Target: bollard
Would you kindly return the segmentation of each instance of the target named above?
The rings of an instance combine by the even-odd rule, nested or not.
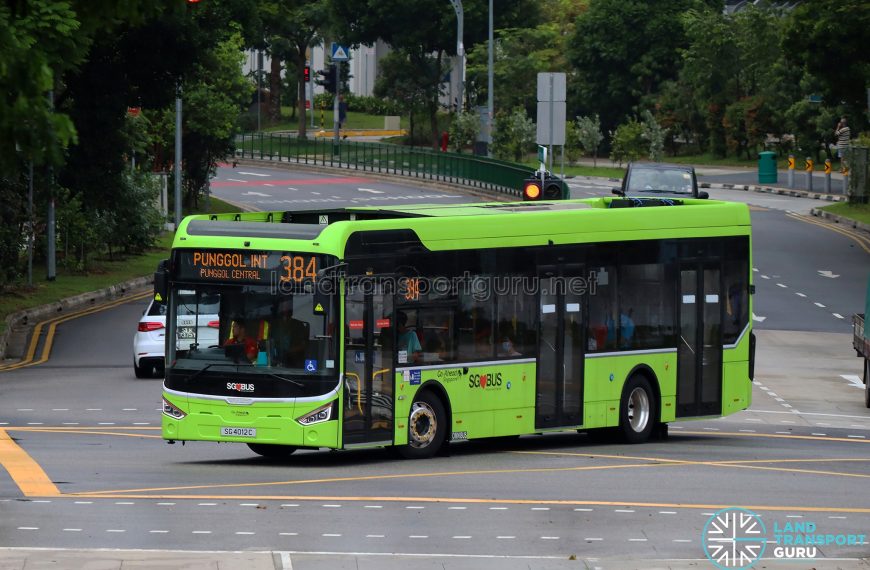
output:
[[[805,169],[807,178],[806,187],[807,191],[813,191],[813,181],[812,177],[813,169],[813,162],[812,158],[808,157],[805,160]]]
[[[795,157],[791,153],[788,157],[788,181],[787,181],[789,189],[794,189],[795,181],[794,177],[795,163]]]
[[[832,193],[831,184],[831,162],[830,158],[825,160],[824,173],[825,176],[824,181],[824,191],[827,195]]]

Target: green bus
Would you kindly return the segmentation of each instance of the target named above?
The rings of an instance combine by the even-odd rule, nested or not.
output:
[[[407,458],[431,457],[448,441],[610,427],[632,444],[666,432],[668,422],[725,416],[750,407],[755,338],[751,331],[751,225],[746,204],[687,199],[605,197],[554,202],[433,205],[189,216],[180,224],[170,256],[155,273],[155,296],[168,302],[162,436],[171,442],[196,440],[246,443],[256,454],[279,457],[300,449],[394,446]],[[199,326],[187,326],[194,321],[218,329],[218,341],[199,343]]]

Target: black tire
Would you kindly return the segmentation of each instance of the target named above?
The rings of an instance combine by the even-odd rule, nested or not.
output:
[[[620,423],[619,428],[625,442],[633,444],[644,442],[648,440],[657,422],[657,404],[653,391],[647,378],[641,375],[636,375],[629,379],[624,388],[620,406]]]
[[[142,379],[151,377],[153,368],[152,366],[146,364],[140,367],[136,365],[134,360],[133,368],[136,378]]]
[[[865,357],[864,362],[864,372],[865,394],[865,406],[870,409],[870,358]]]
[[[427,390],[417,395],[412,404],[408,422],[408,444],[399,447],[398,451],[401,456],[408,459],[419,459],[432,457],[437,453],[444,443],[446,434],[446,414],[441,400],[432,392]]]
[[[251,451],[261,456],[269,458],[286,458],[293,454],[297,448],[293,446],[273,444],[264,444],[248,443],[247,445]]]

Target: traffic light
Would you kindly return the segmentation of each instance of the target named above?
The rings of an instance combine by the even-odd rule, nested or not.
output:
[[[306,83],[310,82],[311,77],[310,76],[310,66],[306,65],[303,69],[304,81]]]
[[[321,70],[316,73],[320,76],[316,81],[317,84],[323,86],[326,91],[333,94],[336,94],[336,80],[334,68],[329,67],[325,70]]]
[[[523,183],[523,200],[527,201],[546,200],[560,200],[568,196],[564,183],[561,179],[547,175],[542,183],[540,176],[525,179]]]

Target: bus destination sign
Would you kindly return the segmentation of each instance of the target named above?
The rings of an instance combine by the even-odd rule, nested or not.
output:
[[[271,252],[258,252],[230,250],[176,250],[176,278],[181,281],[199,281],[256,284],[289,283],[298,284],[315,281],[318,267],[317,256],[309,254]]]

